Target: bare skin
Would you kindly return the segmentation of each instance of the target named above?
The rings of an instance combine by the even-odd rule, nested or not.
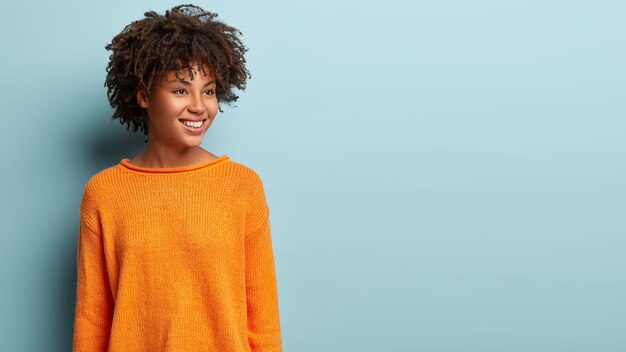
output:
[[[200,155],[194,157],[188,161],[184,162],[179,165],[176,161],[164,165],[177,165],[175,166],[159,166],[164,164],[155,163],[145,159],[144,154],[137,155],[132,160],[131,158],[130,163],[136,166],[148,168],[168,168],[182,166],[192,165],[201,163],[213,160],[219,157],[199,146]]]
[[[149,168],[167,168],[185,166],[206,162],[219,157],[200,146],[204,135],[214,120],[218,110],[218,101],[215,93],[216,85],[214,77],[208,66],[204,65],[206,75],[194,64],[194,76],[192,81],[186,70],[181,71],[182,80],[177,80],[174,71],[169,71],[164,82],[156,82],[150,95],[146,94],[143,90],[138,90],[136,96],[139,105],[147,110],[148,116],[149,131],[147,147],[144,152],[131,159],[130,163],[137,166]],[[201,133],[196,134],[189,132],[179,119],[205,120],[202,126]]]

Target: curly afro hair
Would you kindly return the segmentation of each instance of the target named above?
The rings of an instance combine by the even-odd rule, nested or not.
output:
[[[186,69],[193,80],[194,74],[192,63],[206,63],[212,71],[216,81],[216,94],[218,101],[232,105],[239,97],[232,92],[234,87],[243,91],[250,74],[245,66],[246,61],[244,55],[247,50],[239,38],[242,32],[215,19],[218,15],[204,10],[196,5],[179,5],[161,15],[153,11],[145,12],[145,17],[126,26],[105,48],[112,51],[106,71],[107,75],[105,83],[110,104],[115,109],[112,119],[119,119],[121,124],[127,124],[127,131],[133,126],[133,132],[139,130],[148,136],[147,112],[136,101],[136,91],[143,88],[149,95],[154,83],[165,78],[168,71],[175,70],[176,76],[180,79],[181,70]]]

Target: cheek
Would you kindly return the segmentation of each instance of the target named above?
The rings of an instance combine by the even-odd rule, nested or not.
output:
[[[208,104],[209,115],[214,116],[218,113],[219,109],[219,104],[217,100],[215,100]]]
[[[175,99],[170,99],[167,97],[163,97],[153,102],[150,107],[152,112],[160,116],[169,116],[173,114],[177,115],[180,110],[184,109],[184,105]]]

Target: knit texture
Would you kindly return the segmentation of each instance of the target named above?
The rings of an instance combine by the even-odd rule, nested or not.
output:
[[[145,168],[131,164],[129,159],[122,159],[119,164],[100,171],[88,180],[82,195],[78,236],[77,273],[77,291],[73,343],[74,352],[157,352],[213,351],[218,352],[249,352],[282,351],[276,278],[268,209],[261,178],[251,169],[223,155],[216,159],[193,165],[170,168]]]

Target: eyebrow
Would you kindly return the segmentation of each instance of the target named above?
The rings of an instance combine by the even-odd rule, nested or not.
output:
[[[188,86],[191,86],[191,83],[185,80],[179,79],[175,79],[167,82],[170,83],[174,82],[181,83]],[[213,81],[208,82],[203,86],[207,86],[216,82],[214,79]]]

